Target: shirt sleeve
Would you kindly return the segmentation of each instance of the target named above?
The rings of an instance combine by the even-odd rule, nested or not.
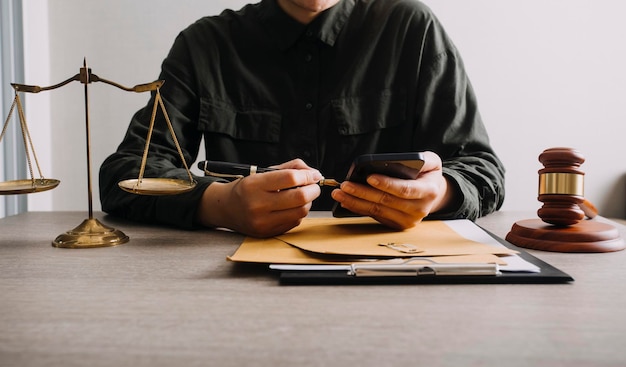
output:
[[[193,190],[184,194],[157,196],[132,194],[121,190],[117,185],[121,180],[138,178],[141,162],[147,139],[155,98],[154,92],[147,105],[133,116],[126,134],[118,149],[103,162],[99,172],[100,196],[103,211],[120,217],[143,222],[169,225],[181,228],[193,228],[197,225],[194,220],[197,207],[204,190],[217,179],[206,177],[193,177],[197,183]],[[185,160],[188,166],[196,160],[202,136],[197,127],[198,99],[193,90],[193,68],[189,65],[188,48],[182,32],[175,42],[168,56],[163,63],[160,79],[166,80],[160,91],[168,115],[171,121]],[[144,174],[144,178],[170,178],[189,179],[162,111],[158,108],[150,142]]]
[[[428,218],[435,219],[476,218],[490,213],[500,208],[504,199],[504,179],[505,169],[490,145],[489,138],[478,109],[476,96],[466,73],[461,57],[437,20],[434,16],[425,37],[420,83],[418,90],[417,111],[418,130],[416,138],[421,146],[438,153],[443,160],[443,172],[451,181],[461,195],[457,207],[447,212],[432,213]]]

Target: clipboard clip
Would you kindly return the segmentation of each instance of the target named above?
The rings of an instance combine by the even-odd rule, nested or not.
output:
[[[427,259],[411,259],[399,264],[369,264],[359,263],[351,264],[347,275],[362,277],[381,277],[390,276],[394,277],[411,276],[415,276],[419,277],[426,276],[495,276],[500,274],[500,272],[498,264],[453,263],[449,264],[439,264]],[[426,261],[430,263],[422,264],[410,264],[416,260]]]

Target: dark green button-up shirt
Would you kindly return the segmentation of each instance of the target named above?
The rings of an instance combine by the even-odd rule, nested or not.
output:
[[[416,0],[343,0],[307,25],[300,24],[284,13],[274,0],[264,0],[237,11],[228,10],[217,16],[202,18],[180,33],[163,63],[160,78],[165,80],[161,93],[187,163],[195,162],[203,137],[207,159],[269,166],[297,158],[320,170],[325,177],[343,179],[354,157],[367,153],[400,152],[432,150],[440,155],[444,163],[444,173],[455,181],[463,197],[459,207],[448,213],[434,213],[431,218],[475,218],[498,209],[504,199],[504,168],[492,150],[477,108],[476,100],[458,52],[431,11]],[[136,114],[119,149],[103,163],[100,173],[102,207],[104,211],[132,219],[193,228],[193,218],[202,193],[215,178],[198,177],[198,186],[191,193],[160,197],[135,195],[121,191],[116,184],[122,179],[137,178],[153,105],[153,100]],[[145,177],[187,177],[166,124],[160,114],[152,136]],[[313,209],[329,210],[333,202],[327,189],[313,204]]]

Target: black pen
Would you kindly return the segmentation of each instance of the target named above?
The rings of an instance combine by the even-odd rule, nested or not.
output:
[[[243,177],[255,174],[279,170],[278,168],[260,167],[253,165],[216,161],[207,161],[198,162],[198,168],[202,170],[205,175],[209,176],[227,178],[243,178]],[[328,186],[337,187],[341,184],[333,179],[323,179],[316,183],[320,186]]]

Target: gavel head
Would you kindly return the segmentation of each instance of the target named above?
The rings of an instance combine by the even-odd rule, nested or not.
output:
[[[544,222],[559,226],[566,226],[573,225],[584,219],[585,214],[578,205],[584,201],[584,173],[580,169],[581,164],[585,161],[584,157],[576,150],[569,148],[550,148],[541,153],[538,160],[545,166],[539,172],[539,183],[538,200],[544,204],[536,213]]]

